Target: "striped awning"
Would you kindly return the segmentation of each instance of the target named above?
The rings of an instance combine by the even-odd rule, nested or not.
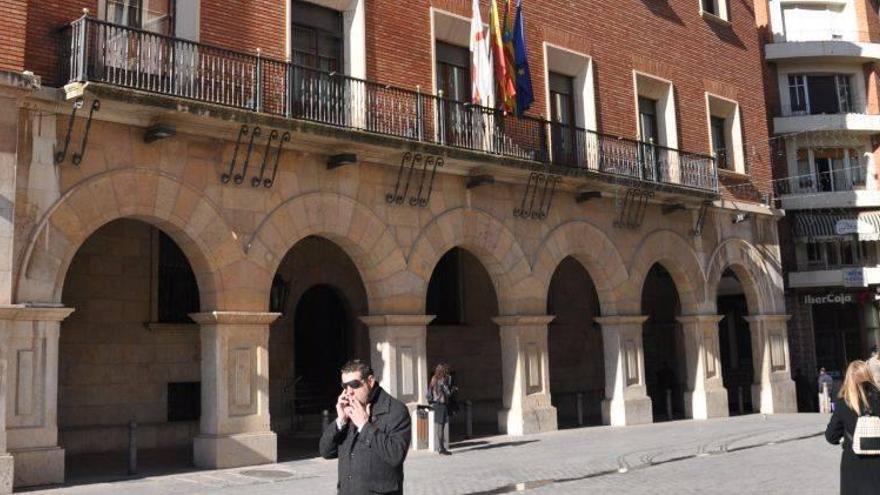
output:
[[[818,241],[826,240],[853,239],[864,241],[875,241],[880,240],[880,211],[873,211],[869,212],[849,212],[835,213],[827,212],[795,213],[795,235],[803,240]]]

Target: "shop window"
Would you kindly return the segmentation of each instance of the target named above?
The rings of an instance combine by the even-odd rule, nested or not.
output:
[[[167,422],[190,421],[195,421],[200,419],[200,407],[201,403],[200,386],[200,382],[178,382],[167,384]]]
[[[156,230],[158,234],[157,244],[158,248],[157,259],[157,292],[155,312],[155,321],[161,323],[193,323],[188,314],[199,312],[199,290],[194,273],[185,255],[171,238],[162,231]]]

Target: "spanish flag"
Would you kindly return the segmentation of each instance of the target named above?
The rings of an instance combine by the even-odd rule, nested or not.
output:
[[[516,89],[514,77],[514,67],[510,65],[503,35],[497,0],[491,0],[490,11],[490,46],[493,58],[497,88],[496,96],[502,109],[506,112],[514,112],[516,108]]]

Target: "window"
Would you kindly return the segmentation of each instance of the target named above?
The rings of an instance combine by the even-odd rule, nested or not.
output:
[[[555,162],[574,165],[578,163],[577,156],[577,131],[575,125],[575,103],[573,78],[550,71],[549,76],[551,128],[552,132],[551,139],[553,147],[553,157]]]
[[[785,115],[822,114],[835,114],[853,112],[853,102],[851,84],[851,76],[847,74],[836,74],[814,75],[797,74],[788,76],[789,98],[789,110]]]
[[[701,0],[701,12],[726,20],[728,20],[727,4],[725,0]]]
[[[866,169],[860,154],[856,149],[836,148],[803,148],[798,150],[795,166],[796,180],[791,182],[795,188],[794,193],[849,191],[859,187],[864,187],[865,183]]]
[[[728,146],[725,129],[725,119],[722,117],[710,116],[710,123],[712,144],[717,166],[721,168],[729,168],[728,157]]]
[[[877,264],[877,241],[858,241],[848,238],[836,238],[822,241],[808,242],[804,246],[802,267],[811,270],[822,270],[858,266],[872,266]]]
[[[199,289],[192,269],[185,255],[171,238],[162,231],[158,231],[158,277],[157,314],[156,321],[160,323],[193,323],[188,314],[199,312]]]
[[[142,29],[151,32],[170,36],[174,34],[174,18],[175,2],[171,0],[105,0],[104,5],[103,19],[108,22],[134,28]]]
[[[342,46],[343,35],[342,16],[340,12],[327,8],[301,1],[293,1],[292,6],[293,22],[292,27],[291,60],[296,64],[313,69],[329,72],[340,71],[342,64]]]
[[[436,80],[438,95],[441,90],[444,97],[452,101],[465,103],[469,102],[471,92],[470,69],[470,53],[468,48],[454,45],[440,41],[436,45]]]
[[[783,32],[777,34],[777,41],[816,41],[846,39],[857,42],[857,34],[854,29],[848,28],[849,20],[845,14],[846,9],[845,5],[828,5],[832,2],[811,4],[807,2],[799,3],[792,2],[782,5],[782,22]]]
[[[653,99],[645,97],[639,97],[638,101],[639,127],[639,132],[641,143],[639,147],[639,157],[642,168],[643,176],[652,180],[658,180],[661,174],[660,163],[659,150],[656,145],[659,141],[657,114],[657,101]]]

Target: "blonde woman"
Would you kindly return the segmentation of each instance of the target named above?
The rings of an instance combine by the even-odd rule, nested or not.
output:
[[[876,494],[880,488],[880,456],[863,456],[855,454],[852,449],[852,439],[858,417],[864,414],[880,415],[880,393],[875,385],[869,368],[864,361],[857,360],[850,363],[835,406],[834,412],[824,435],[829,443],[838,444],[843,439],[842,445],[843,449],[840,471],[840,494]]]

